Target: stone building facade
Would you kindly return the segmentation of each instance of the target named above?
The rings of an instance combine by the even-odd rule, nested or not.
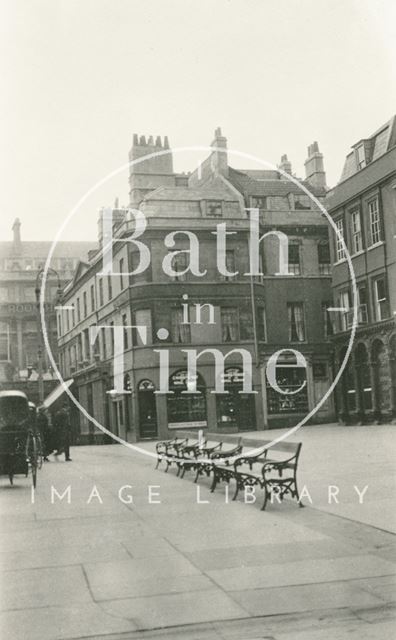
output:
[[[132,165],[130,171],[130,204],[144,213],[148,225],[141,239],[150,250],[151,264],[142,274],[129,275],[138,265],[138,255],[129,239],[134,230],[134,223],[123,209],[113,210],[113,263],[115,275],[103,274],[103,253],[100,247],[88,262],[80,262],[72,281],[64,291],[63,306],[69,307],[58,314],[60,360],[63,376],[74,378],[74,393],[88,413],[118,435],[131,441],[143,438],[169,437],[176,428],[206,428],[215,432],[251,430],[294,424],[311,410],[329,386],[331,380],[329,335],[325,334],[320,319],[331,297],[330,270],[326,222],[307,196],[278,171],[241,171],[229,167],[225,139],[217,129],[210,155],[198,171],[191,174],[174,174],[170,149],[166,162]],[[279,229],[289,238],[289,275],[275,276],[279,269],[279,241],[271,233],[260,245],[260,276],[249,276],[250,208],[258,209],[260,234]],[[172,263],[176,276],[164,274],[163,263],[170,250],[164,243],[165,235],[176,231],[193,232],[199,241],[199,267],[207,273],[201,277],[186,271],[188,253],[179,253]],[[199,352],[207,348],[216,349],[225,357],[223,380],[225,393],[215,393],[216,377],[213,353],[207,353],[199,358],[194,393],[190,388],[186,350],[195,349]],[[306,172],[313,181],[306,183],[317,197],[323,198],[325,193],[323,160],[316,145],[312,145]],[[124,368],[123,393],[116,392],[113,371],[114,351],[114,326],[123,326],[123,346]],[[135,159],[169,146],[169,142],[135,137],[130,158]],[[217,263],[216,230],[219,223],[226,223],[228,233],[224,261],[229,275],[220,274]],[[277,368],[277,383],[284,393],[277,393],[268,383],[266,368],[270,355],[283,349]],[[245,373],[238,348],[248,351],[252,362],[252,393],[244,393]],[[169,393],[160,394],[160,352],[166,351],[169,359],[168,377]],[[82,440],[93,441],[100,438],[100,433],[84,415],[80,414]],[[186,252],[190,248],[185,232],[176,235],[172,251]],[[302,351],[307,362],[306,371],[298,367],[293,353],[283,351],[288,348]],[[328,420],[334,411],[330,400],[315,417],[319,420]],[[147,326],[147,344],[143,344],[136,330],[129,329],[131,325]],[[92,343],[90,332],[100,326],[97,339]],[[103,244],[103,223],[100,219],[99,240]],[[284,157],[282,163],[292,170]]]
[[[372,135],[356,143],[347,157],[339,184],[327,194],[327,208],[343,238],[351,258],[356,279],[357,291],[356,301],[357,327],[352,352],[338,388],[337,399],[337,411],[340,422],[355,422],[387,421],[396,418],[396,196],[396,118],[394,117]],[[335,359],[337,369],[344,358],[351,333],[355,303],[351,278],[341,241],[334,235],[331,245],[334,306],[338,311],[333,312]]]
[[[0,242],[0,364],[1,368],[0,381],[3,387],[18,383],[24,383],[29,386],[30,397],[37,397],[37,360],[39,340],[39,328],[35,291],[37,274],[44,265],[52,242],[26,241],[21,240],[21,222],[16,218],[13,227],[13,240]],[[55,249],[51,265],[60,278],[53,272],[49,272],[46,290],[47,300],[45,304],[48,334],[53,352],[57,355],[57,336],[55,308],[58,284],[62,286],[71,278],[80,257],[85,256],[93,243],[81,242],[59,242]],[[54,379],[45,351],[44,354],[44,379],[49,382]]]

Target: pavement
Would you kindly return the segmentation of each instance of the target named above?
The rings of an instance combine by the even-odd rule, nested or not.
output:
[[[303,441],[299,478],[300,490],[304,487],[306,508],[300,509],[293,500],[268,505],[266,512],[260,512],[261,495],[255,504],[245,504],[243,498],[228,502],[222,486],[210,495],[208,479],[201,479],[198,490],[189,472],[180,480],[173,471],[154,470],[154,458],[118,445],[77,447],[72,450],[73,463],[51,460],[40,472],[33,504],[29,480],[19,476],[14,487],[8,486],[6,478],[0,478],[0,541],[1,599],[0,629],[2,640],[61,640],[82,638],[101,640],[175,639],[180,640],[327,640],[391,638],[395,636],[396,537],[394,477],[395,425],[351,427],[329,425],[305,427],[290,439]],[[268,439],[268,432],[254,432],[246,436]],[[154,452],[154,442],[139,445],[149,453]],[[282,431],[271,431],[274,438]]]

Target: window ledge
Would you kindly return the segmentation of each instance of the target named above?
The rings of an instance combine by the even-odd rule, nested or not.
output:
[[[346,262],[346,258],[343,258],[335,262],[333,266],[337,266]]]
[[[374,249],[383,245],[384,245],[384,241],[380,241],[376,243],[371,245],[367,248],[367,251],[370,251]]]
[[[361,255],[365,253],[365,250],[363,249],[361,250],[356,252],[350,255],[352,256],[349,257],[354,258]]]

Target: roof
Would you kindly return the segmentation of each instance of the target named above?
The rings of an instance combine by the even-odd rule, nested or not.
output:
[[[255,174],[273,176],[278,172],[270,171],[259,171],[257,172],[236,170],[230,167],[229,172],[229,181],[246,195],[257,196],[286,196],[291,193],[300,195],[305,193],[300,187],[293,182],[282,177],[275,179],[270,177],[266,178],[260,177],[261,178],[254,177],[250,174]],[[313,187],[308,181],[300,180],[299,182],[309,190],[314,196],[324,196],[327,191],[323,188]]]
[[[352,146],[352,151],[347,155],[340,180],[342,182],[365,168],[369,164],[373,162],[390,150],[396,143],[396,116],[394,116],[368,138],[362,139]],[[364,156],[364,161],[362,166],[359,165],[359,161],[357,149],[363,147],[362,152]]]
[[[198,201],[206,199],[236,201],[238,200],[236,194],[232,192],[232,188],[227,186],[223,181],[214,178],[209,184],[205,183],[194,188],[186,187],[169,187],[161,186],[150,192],[144,198],[145,201],[159,200],[172,201]]]
[[[21,256],[29,258],[46,258],[53,243],[50,241],[21,241],[21,252],[16,253],[14,242],[10,241],[4,241],[0,243],[0,258]],[[97,242],[73,241],[64,241],[56,243],[53,253],[53,257],[64,258],[74,258],[85,257],[89,250],[97,248]]]

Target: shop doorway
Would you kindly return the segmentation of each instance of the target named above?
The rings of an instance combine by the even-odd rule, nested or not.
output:
[[[141,381],[138,386],[138,397],[139,419],[139,434],[141,439],[156,439],[158,436],[158,431],[156,405],[155,387],[151,381],[146,379]]]
[[[244,377],[244,372],[239,368],[229,368],[224,371],[224,389],[226,394],[216,394],[217,422],[219,428],[241,431],[247,431],[256,430],[255,398],[253,394],[242,393]]]

